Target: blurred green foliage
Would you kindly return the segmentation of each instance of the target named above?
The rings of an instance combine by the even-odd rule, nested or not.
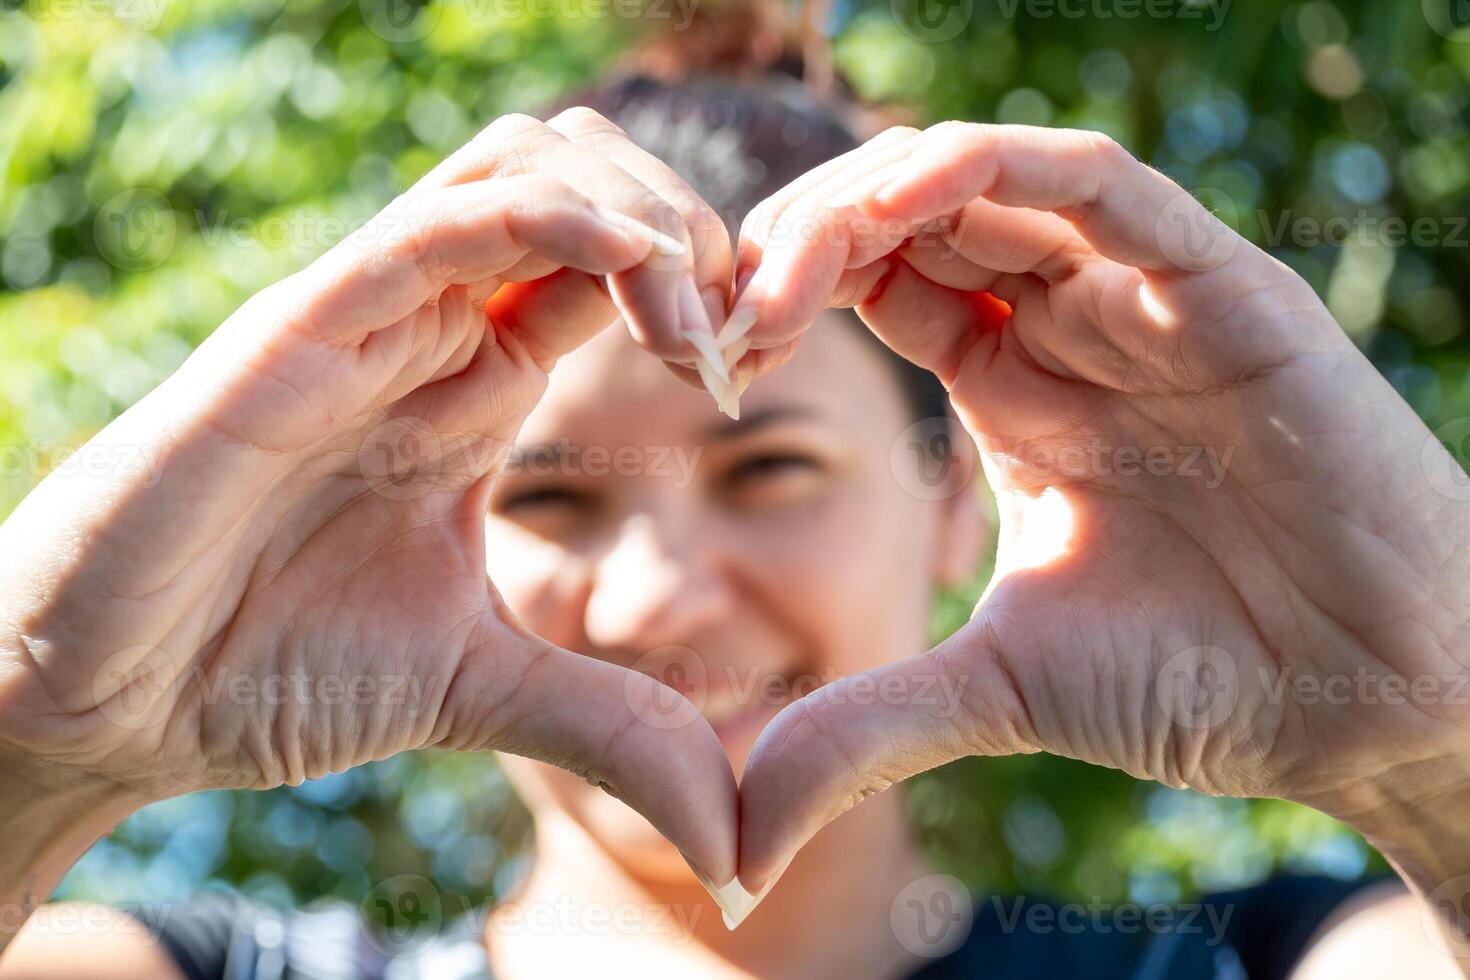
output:
[[[0,1],[0,516],[52,465],[165,376],[249,294],[309,262],[498,113],[535,107],[606,69],[643,26],[599,0],[436,0],[414,7],[397,0],[55,0],[19,7]],[[1470,91],[1470,33],[1450,22],[1451,3],[1104,0],[887,0],[837,4],[833,24],[835,61],[865,97],[910,104],[922,120],[956,117],[1101,128],[1198,193],[1230,223],[1303,274],[1413,407],[1435,426],[1470,415],[1470,349],[1465,338],[1470,231],[1464,226],[1470,165],[1464,114]],[[294,903],[329,894],[358,902],[378,880],[409,871],[431,877],[457,908],[504,890],[524,862],[528,821],[489,757],[422,752],[275,793],[201,793],[148,808],[95,848],[64,883],[64,894],[117,902],[169,899],[222,883]],[[1279,802],[1215,800],[1138,783],[1121,774],[1047,757],[967,761],[914,781],[908,792],[915,823],[939,861],[979,887],[1040,890],[1077,897],[1160,899],[1252,880],[1282,866],[1355,876],[1377,860],[1357,838],[1321,815]],[[967,615],[974,595],[946,598],[935,627],[946,633]],[[674,22],[689,1],[654,5]]]

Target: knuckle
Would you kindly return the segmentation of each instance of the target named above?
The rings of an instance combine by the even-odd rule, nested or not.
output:
[[[524,173],[534,170],[534,158],[553,144],[566,142],[564,137],[546,124],[528,115],[516,113],[501,117],[484,130],[476,140],[482,142],[487,163],[486,169],[489,175]]]
[[[547,122],[553,128],[564,127],[579,130],[614,131],[621,132],[618,128],[597,111],[585,105],[576,105],[563,110]]]
[[[995,127],[980,123],[961,121],[955,121],[947,131],[946,138],[951,141],[963,150],[971,152],[979,152],[994,145]]]
[[[1101,159],[1111,166],[1119,166],[1130,165],[1136,162],[1132,154],[1107,132],[1085,131],[1072,131],[1070,135],[1078,142],[1083,152],[1088,156]]]
[[[685,216],[677,206],[666,198],[650,190],[639,208],[644,218],[653,223],[656,228],[676,238],[682,238],[689,234],[690,230]]]
[[[544,123],[534,117],[524,113],[508,113],[496,119],[482,131],[481,136],[492,138],[509,138],[529,132],[534,132],[545,127]]]

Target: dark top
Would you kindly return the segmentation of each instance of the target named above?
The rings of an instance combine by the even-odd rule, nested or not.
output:
[[[1005,980],[1091,978],[1134,980],[1285,980],[1321,924],[1344,900],[1374,881],[1344,882],[1322,877],[1279,877],[1252,888],[1213,895],[1196,904],[1058,903],[1021,899],[983,898],[947,917],[934,910],[925,927],[915,931],[895,914],[894,929],[910,951],[935,954],[910,980]],[[490,980],[482,942],[483,915],[468,915],[429,938],[396,947],[363,927],[356,908],[343,903],[285,912],[238,897],[214,895],[184,907],[157,905],[132,913],[154,932],[189,980]]]

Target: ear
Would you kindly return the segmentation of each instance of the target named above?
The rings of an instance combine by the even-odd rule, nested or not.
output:
[[[992,523],[981,497],[981,468],[973,440],[957,420],[950,418],[949,423],[952,454],[947,479],[954,481],[945,496],[938,502],[941,512],[936,534],[933,572],[935,583],[942,588],[958,588],[972,581],[991,542]]]

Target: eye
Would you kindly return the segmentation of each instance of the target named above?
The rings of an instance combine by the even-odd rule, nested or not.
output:
[[[787,451],[765,451],[746,456],[728,468],[720,480],[730,504],[738,509],[760,511],[797,505],[815,499],[827,484],[827,468],[817,457],[803,452]]]
[[[491,508],[500,514],[511,517],[529,516],[536,514],[591,508],[592,500],[585,494],[565,487],[545,486],[510,492]]]
[[[791,452],[766,452],[743,459],[732,467],[726,479],[733,485],[746,485],[802,472],[819,472],[821,467],[817,460],[806,454]]]

